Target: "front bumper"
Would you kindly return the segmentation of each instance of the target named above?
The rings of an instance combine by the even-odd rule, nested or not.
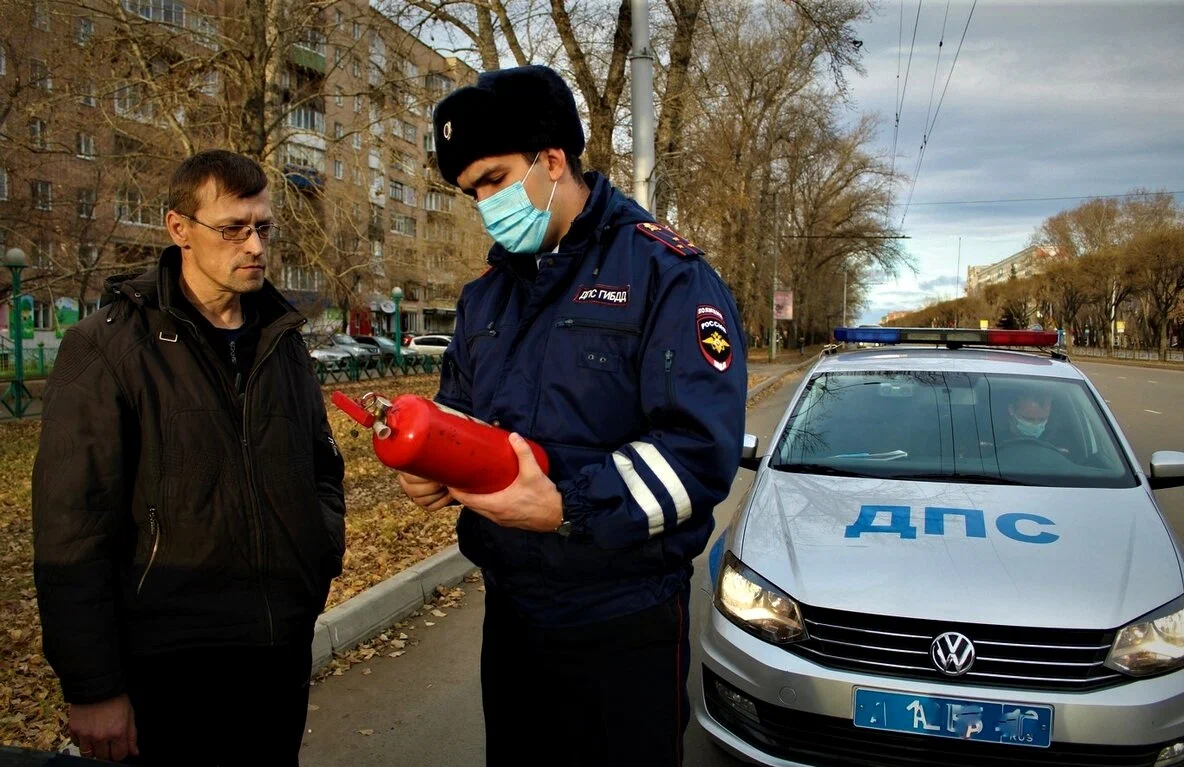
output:
[[[955,764],[960,765],[1124,765],[1152,767],[1162,747],[1184,739],[1184,671],[1095,691],[1074,693],[999,689],[870,675],[828,668],[760,640],[736,627],[708,603],[695,635],[702,652],[704,689],[696,690],[696,719],[717,743],[744,759],[778,767],[835,767],[853,765]],[[858,729],[852,723],[853,690],[858,686],[908,693],[966,699],[1017,701],[1053,706],[1053,747],[1044,749],[960,741]],[[756,719],[739,714],[714,690],[717,679],[755,703]]]

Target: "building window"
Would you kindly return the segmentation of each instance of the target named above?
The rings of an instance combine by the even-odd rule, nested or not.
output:
[[[352,146],[356,150],[362,150],[362,137],[361,133],[354,132],[351,137]]]
[[[41,180],[35,180],[31,182],[31,193],[35,209],[43,211],[51,211],[53,206],[53,197],[52,182]]]
[[[285,120],[289,127],[302,131],[320,134],[324,134],[325,122],[325,114],[309,105],[302,105],[288,112]]]
[[[343,161],[339,160],[334,160],[334,175],[335,179],[340,180],[344,180],[344,165]]]
[[[115,113],[119,115],[142,121],[152,119],[153,112],[152,105],[144,100],[142,84],[128,84],[116,89],[113,97]]]
[[[344,95],[342,91],[341,87],[337,86],[335,90],[334,102],[337,107],[344,107]]]
[[[52,305],[41,301],[34,301],[33,312],[33,326],[35,330],[53,330],[52,320]]]
[[[324,150],[288,141],[282,145],[280,156],[282,165],[286,167],[290,166],[313,169],[319,172],[324,170]]]
[[[47,64],[43,59],[30,58],[30,77],[33,84],[40,89],[51,92],[53,88],[52,77]]]
[[[352,179],[353,183],[357,186],[362,186],[362,176],[361,169],[355,166],[352,170]]]
[[[93,135],[80,132],[76,133],[76,155],[81,158],[86,159],[94,159],[97,155],[95,148],[95,139]]]
[[[125,223],[147,226],[159,227],[163,225],[163,219],[166,212],[166,204],[162,202],[156,203],[145,201],[142,195],[137,189],[124,188],[117,191],[115,203],[115,220]]]
[[[334,130],[333,135],[334,139],[341,140],[344,136],[344,125],[338,122],[334,124]]]
[[[93,36],[94,30],[93,20],[89,17],[75,17],[75,42],[80,45],[84,45],[88,44]]]
[[[430,153],[435,152],[434,133],[433,131],[428,131],[424,133],[423,140],[423,147],[425,152]]]
[[[80,219],[89,219],[95,219],[96,195],[95,189],[79,189],[77,195],[77,214]]]
[[[430,191],[426,194],[424,208],[429,211],[448,212],[452,211],[453,198],[452,195],[437,191]]]
[[[190,16],[190,23],[192,30],[197,34],[193,37],[198,44],[211,50],[216,51],[220,49],[220,44],[218,39],[219,33],[217,25],[205,16],[199,13],[192,13]]]
[[[217,71],[210,71],[203,74],[202,78],[200,90],[202,94],[210,98],[216,98],[219,91],[219,76]]]
[[[389,191],[388,196],[392,201],[403,202],[404,198],[404,192],[405,188],[403,184],[392,179],[389,183]]]
[[[417,222],[414,217],[403,215],[394,215],[392,218],[392,232],[409,237],[416,237],[417,226]]]
[[[44,0],[34,0],[32,7],[32,27],[45,31],[49,31],[50,27],[50,21],[48,3]]]
[[[353,112],[356,114],[360,114],[362,111],[363,99],[362,95],[359,94],[354,96]]]
[[[48,130],[45,122],[35,118],[29,122],[29,130],[30,142],[33,147],[37,149],[45,149],[47,144],[48,136]]]
[[[0,201],[8,199],[8,172],[7,168],[0,168]]]
[[[359,77],[361,73],[360,62],[357,57],[352,57],[351,62],[351,70],[354,77]]]
[[[415,188],[407,185],[404,190],[404,203],[412,207],[417,207],[417,192]]]
[[[354,40],[360,40],[361,36],[361,26],[359,22],[355,21],[352,25],[352,36]]]
[[[129,12],[137,15],[146,20],[181,27],[185,27],[185,8],[180,0],[123,0],[124,8]]]
[[[97,106],[97,101],[95,95],[95,86],[93,81],[87,80],[79,84],[78,89],[79,96],[78,100],[81,105],[93,108]]]
[[[342,27],[344,23],[344,13],[339,9],[335,9],[335,26],[338,28]]]
[[[418,132],[416,126],[409,122],[402,120],[401,133],[404,139],[414,144],[418,138]]]

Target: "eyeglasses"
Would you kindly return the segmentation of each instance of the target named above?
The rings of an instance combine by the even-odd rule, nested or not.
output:
[[[185,218],[209,229],[219,232],[224,240],[241,242],[250,238],[252,232],[257,233],[262,241],[267,241],[278,234],[279,228],[274,223],[266,222],[255,225],[237,224],[218,227],[208,225],[191,216],[184,214],[178,214]]]

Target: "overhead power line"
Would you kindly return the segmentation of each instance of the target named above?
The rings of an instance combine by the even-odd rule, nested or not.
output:
[[[1080,196],[1060,196],[1025,198],[1009,198],[970,200],[913,202],[911,206],[934,206],[1020,203],[1054,201],[1070,201],[1096,199],[1114,199],[1155,195],[1159,194],[1184,195],[1184,190],[1162,192],[1156,191],[1119,194],[1090,195]],[[895,203],[898,207],[901,203]]]
[[[923,0],[918,0],[918,5],[908,60],[906,68],[904,84],[900,92],[899,98],[896,110],[896,129],[894,132],[894,142],[892,156],[892,171],[894,174],[894,168],[897,144],[897,138],[899,130],[900,121],[907,91],[907,85],[911,69],[911,65],[919,22],[919,17],[921,10]],[[902,1],[902,16],[903,14],[903,0]]]
[[[945,84],[931,123],[925,127],[916,167],[913,177],[908,198],[903,211],[899,228],[903,228],[904,223],[923,161],[924,153],[939,115],[941,107],[944,102],[944,98],[957,63],[978,0],[974,0],[967,18],[962,35]]]

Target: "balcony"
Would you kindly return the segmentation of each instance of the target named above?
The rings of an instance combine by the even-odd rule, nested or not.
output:
[[[325,114],[308,106],[301,106],[289,112],[285,118],[285,124],[289,127],[301,131],[323,135],[325,131]]]
[[[291,49],[291,61],[294,65],[324,75],[327,68],[324,44],[301,42],[293,45]]]
[[[283,170],[286,180],[294,186],[300,189],[324,189],[324,178],[320,171],[306,166],[295,164],[284,164]]]

